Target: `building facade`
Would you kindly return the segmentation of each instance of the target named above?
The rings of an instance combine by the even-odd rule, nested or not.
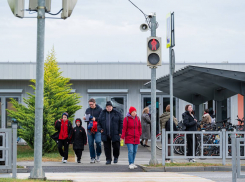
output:
[[[151,90],[147,88],[143,85],[150,81],[151,71],[149,67],[147,67],[145,63],[112,63],[59,63],[60,70],[63,72],[62,75],[71,79],[72,87],[72,92],[76,92],[82,96],[80,100],[80,105],[82,105],[82,109],[76,112],[75,117],[79,117],[82,118],[88,105],[89,98],[95,98],[97,103],[103,108],[105,108],[106,101],[112,101],[113,105],[125,116],[130,106],[136,107],[139,117],[144,107],[151,105]],[[11,127],[12,118],[8,114],[5,109],[13,109],[10,102],[10,98],[14,98],[23,104],[23,99],[28,97],[27,93],[34,93],[30,85],[30,79],[35,79],[36,75],[36,64],[24,62],[22,63],[0,63],[1,70],[0,75],[0,127],[3,128]],[[231,117],[232,123],[237,123],[236,119],[238,114],[240,118],[243,117],[243,96],[239,95],[235,95],[222,102],[222,117],[224,118]],[[218,63],[200,64],[176,63],[176,70],[177,70],[189,65],[238,71],[245,72],[245,64]],[[157,91],[157,130],[159,130],[159,125],[158,118],[164,111],[169,102],[169,95],[160,91]],[[180,121],[185,105],[188,103],[178,98],[174,98],[174,114]],[[169,65],[163,63],[163,66],[157,68],[157,78],[169,74]],[[203,110],[206,108],[212,108],[215,110],[216,105],[214,101],[209,101],[200,106],[199,110]]]

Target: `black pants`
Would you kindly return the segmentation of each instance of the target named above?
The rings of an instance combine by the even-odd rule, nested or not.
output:
[[[62,140],[59,139],[58,142],[58,149],[61,156],[65,158],[63,159],[66,160],[68,159],[68,152],[69,144],[68,139]],[[62,147],[64,146],[64,152],[62,148]]]
[[[120,143],[119,141],[113,142],[112,143],[111,137],[108,136],[107,139],[106,143],[104,140],[103,144],[104,142],[104,149],[106,157],[106,161],[112,161],[111,150],[111,144],[113,149],[113,154],[114,158],[118,158],[120,153]]]
[[[80,149],[74,149],[75,153],[77,157],[77,160],[81,160],[82,152],[84,150]]]
[[[193,156],[193,135],[191,134],[187,134],[187,148],[188,148],[187,152],[187,156]],[[197,139],[196,135],[194,135],[195,139],[195,152],[196,154],[197,144]],[[195,157],[195,154],[194,155]]]

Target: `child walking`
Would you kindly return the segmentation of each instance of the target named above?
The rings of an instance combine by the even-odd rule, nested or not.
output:
[[[77,163],[81,163],[81,160],[82,152],[84,149],[84,145],[87,145],[87,136],[85,130],[82,126],[82,122],[80,118],[78,118],[75,120],[76,126],[73,130],[73,149],[77,157]]]

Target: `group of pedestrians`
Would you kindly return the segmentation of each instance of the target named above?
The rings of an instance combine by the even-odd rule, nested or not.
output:
[[[112,163],[118,163],[118,159],[120,154],[120,142],[124,142],[127,146],[128,150],[128,154],[129,168],[132,169],[138,168],[135,164],[135,159],[138,147],[140,143],[140,138],[142,134],[142,128],[140,119],[137,115],[137,111],[135,107],[130,107],[128,112],[124,119],[121,113],[115,109],[109,100],[106,104],[106,109],[102,110],[102,108],[98,105],[96,103],[95,99],[91,98],[88,103],[89,103],[89,108],[87,108],[83,120],[87,122],[87,135],[85,130],[82,126],[82,121],[79,117],[75,121],[75,127],[73,128],[71,123],[68,119],[69,115],[66,112],[62,114],[62,118],[55,122],[55,127],[58,131],[56,140],[58,145],[59,152],[62,157],[62,162],[66,164],[68,157],[68,152],[69,144],[73,144],[73,149],[77,157],[77,162],[81,164],[81,159],[82,153],[84,149],[84,145],[87,145],[87,140],[88,140],[90,156],[91,160],[90,163],[100,162],[100,157],[102,152],[101,145],[101,140],[104,145],[104,150],[106,158],[106,166]],[[147,146],[147,137],[145,139],[145,146]],[[111,159],[113,154],[113,160]],[[94,145],[95,142],[96,148]]]
[[[189,104],[185,106],[185,111],[182,115],[183,123],[185,127],[185,131],[197,131],[197,123],[198,121],[195,115],[195,113],[191,104],[190,106]],[[186,135],[187,145],[187,156],[191,156],[195,156],[195,154],[193,155],[193,145],[195,148],[194,152],[196,153],[197,147],[197,138],[195,134],[188,134]],[[166,110],[160,117],[160,125],[162,129],[165,127],[166,131],[170,131],[170,105],[167,105]],[[201,126],[205,124],[210,124],[215,122],[215,118],[213,114],[213,110],[205,109],[202,118],[201,122]],[[177,131],[178,121],[173,115],[173,131]],[[168,146],[168,156],[171,156],[171,146]],[[196,160],[192,158],[188,158],[189,163],[190,162],[196,162]],[[170,159],[166,158],[166,163],[170,163]],[[170,134],[168,137],[168,144],[170,144]],[[195,139],[194,141],[193,137],[194,135]]]

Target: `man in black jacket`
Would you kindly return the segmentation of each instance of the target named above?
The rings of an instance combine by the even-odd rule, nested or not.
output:
[[[102,111],[98,121],[98,131],[102,132],[101,138],[104,144],[104,148],[106,157],[106,164],[111,164],[112,159],[111,152],[111,144],[113,148],[114,163],[117,163],[120,152],[120,138],[122,133],[123,121],[121,113],[114,109],[113,110],[112,104],[109,100],[106,105],[106,109]]]
[[[93,116],[93,125],[94,123],[93,131],[89,130],[87,130],[88,141],[89,145],[89,149],[90,153],[91,161],[90,163],[95,163],[95,159],[98,162],[100,162],[101,148],[101,133],[97,130],[97,126],[96,124],[98,121],[98,119],[102,110],[98,104],[97,106],[95,99],[91,98],[89,101],[89,105],[90,107],[86,110],[85,114],[90,114],[90,116]],[[96,143],[96,151],[95,153],[94,142]],[[87,118],[83,117],[84,120],[87,120],[85,119]],[[85,121],[88,122],[90,121]],[[96,157],[97,155],[97,159]]]

